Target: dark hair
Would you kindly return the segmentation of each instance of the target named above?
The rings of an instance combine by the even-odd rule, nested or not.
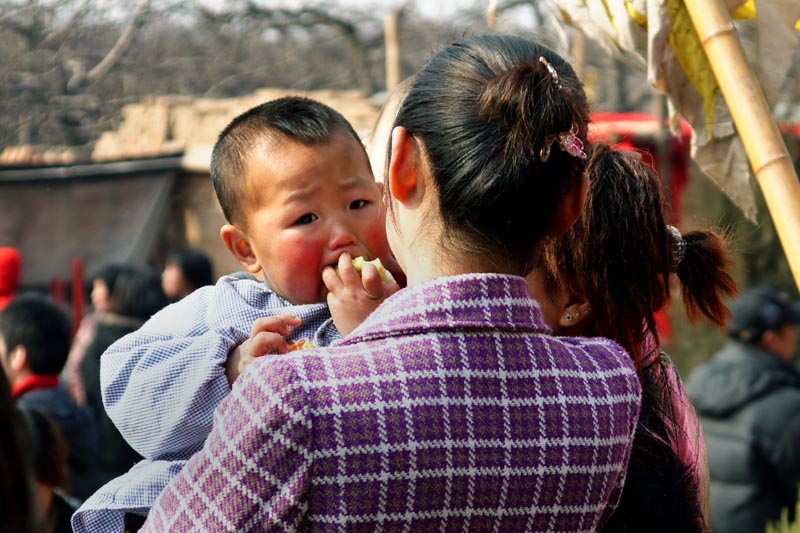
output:
[[[42,375],[54,375],[60,373],[66,361],[71,342],[71,323],[67,313],[49,298],[37,295],[23,295],[14,300],[0,314],[0,332],[5,340],[9,354],[17,345],[26,348],[28,361],[33,374]]]
[[[452,44],[436,55],[418,74],[395,120],[395,125],[405,127],[411,135],[422,143],[438,194],[446,249],[459,249],[463,253],[478,253],[509,265],[524,274],[532,267],[538,247],[562,198],[577,182],[586,162],[561,150],[557,141],[548,160],[539,155],[548,140],[575,127],[579,138],[586,143],[589,112],[585,93],[571,66],[556,53],[541,44],[518,37],[493,35],[483,35]],[[545,59],[557,73],[556,81],[540,57]]]
[[[25,444],[23,440],[24,426],[11,396],[9,382],[5,372],[0,371],[0,458],[0,527],[0,531],[12,533],[28,533],[33,531],[34,515],[34,499],[31,476],[23,449]]]
[[[115,288],[116,281],[120,273],[126,268],[124,264],[118,263],[110,263],[100,267],[91,278],[92,281],[99,280],[105,284],[108,290],[109,294],[111,294]]]
[[[670,275],[674,269],[681,284],[684,302],[690,319],[695,320],[701,314],[722,328],[729,313],[722,299],[736,293],[736,284],[727,271],[731,264],[726,248],[726,237],[711,231],[693,231],[685,235],[685,252],[677,267],[676,247],[667,225],[667,217],[659,179],[638,154],[613,150],[606,144],[597,145],[589,162],[590,190],[584,213],[568,232],[547,245],[543,263],[551,290],[554,284],[586,297],[592,309],[591,324],[594,334],[614,339],[631,354],[638,368],[642,361],[642,341],[648,333],[657,335],[654,313],[665,305],[670,297]]]
[[[347,119],[338,112],[323,103],[303,97],[283,97],[254,107],[234,118],[220,134],[213,150],[211,162],[211,178],[219,202],[226,218],[231,223],[243,223],[241,214],[245,201],[244,175],[246,171],[246,162],[253,150],[263,149],[265,140],[277,138],[294,141],[309,146],[327,142],[336,131],[342,130],[351,134],[361,147],[361,140]]]
[[[63,435],[55,421],[47,415],[36,410],[20,409],[26,428],[28,455],[31,461],[35,478],[38,482],[68,491],[68,448]]]
[[[109,296],[111,312],[145,321],[162,308],[168,304],[168,300],[163,291],[160,277],[155,271],[148,267],[132,265],[118,265],[119,269],[113,290]]]
[[[167,257],[166,265],[175,265],[180,269],[184,277],[194,290],[214,283],[213,274],[213,267],[210,258],[203,252],[199,250],[186,248],[174,251]]]
[[[643,387],[642,409],[634,437],[624,487],[617,507],[600,533],[649,531],[654,533],[691,532],[707,531],[706,520],[702,507],[703,489],[701,482],[694,473],[695,465],[685,464],[669,444],[684,436],[675,434],[664,423],[664,419],[673,419],[675,414],[670,411],[672,398],[664,395],[667,385],[660,380],[651,381],[649,375]]]

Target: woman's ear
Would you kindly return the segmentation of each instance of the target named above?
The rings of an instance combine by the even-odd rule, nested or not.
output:
[[[220,230],[220,235],[225,245],[237,261],[250,273],[255,274],[263,270],[246,235],[237,227],[230,224],[225,224]]]
[[[585,301],[575,301],[568,304],[564,309],[559,319],[559,325],[563,327],[572,327],[576,326],[588,317],[591,313],[591,307],[589,303]]]
[[[402,203],[407,203],[417,190],[418,160],[416,148],[413,138],[404,127],[399,126],[393,129],[391,140],[391,157],[389,167],[388,184],[392,197]]]
[[[558,208],[552,219],[549,227],[548,234],[552,236],[557,236],[562,234],[569,230],[575,223],[582,213],[586,203],[588,195],[590,182],[587,172],[583,172],[578,181],[562,199]]]

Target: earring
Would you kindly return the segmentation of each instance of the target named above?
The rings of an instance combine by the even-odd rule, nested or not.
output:
[[[569,322],[573,320],[573,318],[571,314],[566,314],[565,317],[565,319]]]

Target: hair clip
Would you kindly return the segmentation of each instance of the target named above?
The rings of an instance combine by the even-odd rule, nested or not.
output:
[[[677,272],[678,269],[684,257],[688,244],[683,237],[680,231],[674,226],[668,224],[667,228],[672,240],[673,256],[671,267],[672,272]]]
[[[542,163],[547,163],[550,156],[552,144],[557,140],[561,149],[569,154],[570,156],[582,159],[587,159],[588,157],[585,151],[583,142],[577,135],[579,131],[576,125],[573,123],[569,131],[557,134],[549,135],[545,138],[543,145],[539,152],[539,158]]]
[[[555,68],[542,56],[539,57],[539,62],[545,66],[557,88],[560,90],[564,87],[561,85],[558,74]]]

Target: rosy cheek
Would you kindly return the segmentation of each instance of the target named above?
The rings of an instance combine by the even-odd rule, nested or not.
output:
[[[324,243],[298,235],[283,240],[277,248],[279,253],[276,257],[279,263],[279,268],[283,271],[286,278],[284,282],[291,292],[297,296],[299,292],[304,294],[310,292],[314,294],[318,293],[317,284],[321,283],[320,264]]]

